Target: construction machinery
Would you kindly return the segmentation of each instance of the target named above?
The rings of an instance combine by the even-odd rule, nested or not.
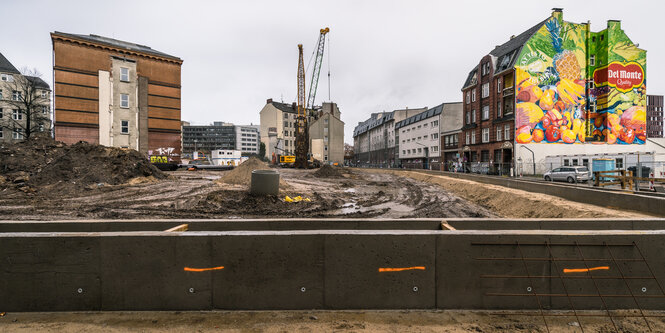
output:
[[[303,48],[302,44],[298,44],[299,56],[298,62],[297,89],[297,115],[295,127],[296,138],[295,143],[295,162],[294,166],[297,168],[308,168],[310,164],[308,160],[309,146],[309,127],[308,118],[314,116],[313,109],[318,83],[324,51],[325,43],[325,35],[329,32],[329,28],[320,29],[320,34],[317,46],[310,88],[307,100],[305,100],[305,73],[303,59]]]

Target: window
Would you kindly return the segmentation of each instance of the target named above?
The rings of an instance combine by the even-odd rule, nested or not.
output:
[[[44,125],[43,124],[39,124],[39,131],[42,132],[44,131]]]
[[[120,70],[120,81],[127,82],[129,82],[129,68],[121,67]]]
[[[9,82],[13,82],[13,76],[10,74],[1,74],[0,77],[1,81]]]
[[[466,104],[469,104],[470,102],[470,92],[467,91],[466,96]]]
[[[435,133],[431,135],[431,136],[433,140],[438,139],[438,133]]]
[[[126,134],[130,133],[129,132],[129,121],[127,120],[122,120],[121,123],[121,133]]]
[[[326,118],[324,120],[324,124],[328,124],[329,120],[330,119]]]
[[[482,109],[482,120],[488,120],[489,118],[489,105],[484,105]]]
[[[485,143],[489,142],[490,130],[489,128],[483,128],[482,131],[482,142]]]
[[[496,141],[502,141],[502,129],[501,127],[497,127],[496,130]]]
[[[427,127],[428,125],[429,124],[425,123],[424,122],[423,127]],[[420,127],[420,126],[419,125],[419,127]]]
[[[284,119],[288,119],[288,114],[286,113],[282,114],[284,115]]]
[[[44,90],[42,90],[41,93],[41,97],[43,98],[47,98],[47,92]]]
[[[472,91],[472,102],[475,102],[476,100],[476,91],[474,88]]]
[[[481,97],[484,98],[488,97],[489,95],[489,82],[482,84],[482,93]]]
[[[595,66],[595,55],[590,55],[589,61],[589,65],[591,66]]]
[[[466,137],[465,144],[468,144],[466,145],[470,144],[470,133],[468,132],[466,132]]]
[[[120,107],[123,108],[129,108],[129,95],[127,94],[120,94]]]
[[[12,115],[12,119],[15,120],[22,120],[23,118],[23,114],[18,109],[14,109]]]
[[[471,133],[471,144],[475,144],[476,142],[476,137],[475,130],[472,130]]]
[[[49,107],[47,106],[43,106],[41,107],[42,111],[42,114],[46,115],[47,113],[48,115]]]
[[[501,116],[501,102],[498,102],[497,105],[497,118],[500,118]]]
[[[1,126],[0,129],[0,138],[3,138],[4,136],[3,132],[3,128]]]
[[[501,78],[498,78],[497,81],[497,93],[500,93],[501,91]]]
[[[12,100],[14,101],[18,101],[22,99],[22,95],[21,92],[17,91],[13,91],[12,96]]]
[[[471,113],[472,112],[468,111],[466,113],[466,123],[469,124],[471,123]]]
[[[420,129],[421,128],[421,124],[420,126],[419,124],[417,128]]]
[[[489,74],[490,72],[490,62],[487,62],[482,65],[482,74],[483,76]]]
[[[422,153],[422,148],[418,148],[417,151],[418,149],[418,153]]]
[[[615,168],[618,169],[623,169],[623,158],[616,158],[615,163]]]
[[[0,90],[0,100],[4,99],[3,98],[3,92],[1,88]]]
[[[578,159],[572,159],[572,164],[573,166],[577,166],[578,164]]]
[[[436,120],[433,122],[433,126],[438,126],[438,120]]]
[[[402,155],[406,155],[406,151],[404,150],[402,150]]]
[[[504,140],[510,140],[511,136],[510,133],[510,125],[506,124],[504,127]]]
[[[569,160],[568,159],[564,159],[564,164],[562,165],[567,166],[571,165],[569,164]]]
[[[20,128],[15,128],[13,131],[13,139],[23,139],[23,133]]]
[[[475,123],[476,121],[476,114],[475,110],[472,110],[472,123]]]
[[[3,110],[4,109],[0,108],[0,119],[4,118],[3,117]]]

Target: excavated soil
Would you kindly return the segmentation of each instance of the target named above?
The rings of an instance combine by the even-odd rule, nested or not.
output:
[[[145,156],[134,150],[127,150],[81,142],[71,145],[67,145],[46,137],[34,137],[22,142],[16,143],[3,143],[0,147],[0,190],[13,189],[30,194],[35,193],[63,197],[80,195],[82,191],[91,190],[105,186],[129,183],[133,184],[167,178],[166,174],[154,167]]]
[[[327,165],[324,165],[316,171],[314,172],[314,176],[318,177],[319,178],[343,178],[343,176],[341,172],[336,168],[326,164]]]
[[[314,175],[317,170],[276,169],[282,178],[279,196],[253,196],[247,193],[249,182],[233,185],[218,180],[229,177],[233,171],[182,171],[168,172],[169,178],[139,177],[118,185],[91,186],[73,189],[65,193],[49,191],[25,192],[12,186],[0,188],[0,216],[4,219],[27,220],[78,219],[102,218],[108,219],[181,218],[281,218],[296,217],[377,218],[513,217],[520,218],[547,217],[647,217],[646,215],[568,201],[560,198],[441,176],[426,175],[421,173],[339,168],[341,178],[321,178]],[[285,196],[307,198],[311,201],[285,202]]]

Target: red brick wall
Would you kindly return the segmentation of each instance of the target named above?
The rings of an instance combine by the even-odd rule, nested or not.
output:
[[[68,144],[72,144],[76,143],[80,141],[86,141],[91,143],[98,144],[99,142],[99,132],[98,128],[90,128],[74,127],[62,125],[57,125],[55,128],[55,136],[56,140],[61,141]]]

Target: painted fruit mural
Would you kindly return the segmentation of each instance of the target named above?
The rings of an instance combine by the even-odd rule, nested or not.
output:
[[[645,140],[646,118],[646,82],[645,78],[646,52],[637,48],[625,34],[618,24],[610,24],[607,29],[597,33],[588,32],[586,25],[566,22],[552,17],[535,33],[522,49],[515,66],[516,76],[515,139],[517,143],[554,143],[569,144],[592,143],[625,144],[643,144]],[[594,55],[594,62],[587,61],[587,50]],[[587,79],[594,84],[587,85]]]

